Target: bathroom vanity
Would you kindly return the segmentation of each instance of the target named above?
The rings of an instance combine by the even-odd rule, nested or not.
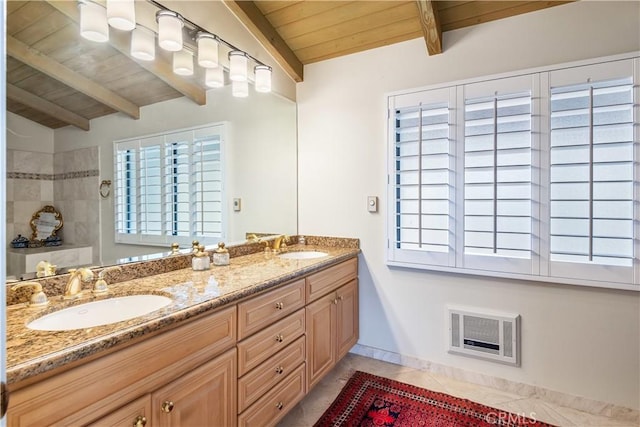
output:
[[[308,259],[287,259],[260,253],[233,258],[229,266],[198,273],[185,269],[111,285],[111,293],[160,293],[175,298],[171,305],[141,318],[83,330],[48,332],[28,330],[23,324],[38,314],[28,313],[28,308],[11,306],[9,311],[8,372],[10,395],[8,426],[52,425],[129,425],[140,426],[199,425],[216,426],[275,425],[346,353],[358,340],[358,248],[304,247],[297,249],[325,251],[327,256]]]

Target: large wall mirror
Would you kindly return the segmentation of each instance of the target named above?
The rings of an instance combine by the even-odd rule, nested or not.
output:
[[[297,147],[295,83],[222,2],[164,0],[162,4],[273,67],[273,93],[257,93],[251,83],[247,98],[233,98],[230,82],[224,87],[207,90],[204,99],[204,69],[197,67],[192,77],[164,73],[172,63],[171,52],[156,48],[155,66],[142,67],[142,62],[128,57],[129,35],[121,31],[110,31],[108,43],[97,43],[81,38],[78,31],[79,12],[75,2],[44,2],[16,1],[7,7],[7,69],[5,78],[14,95],[7,102],[6,154],[7,168],[6,186],[7,204],[6,242],[8,275],[20,276],[25,269],[33,271],[38,261],[46,260],[61,267],[83,265],[108,265],[135,257],[168,252],[171,240],[154,241],[157,246],[115,243],[116,180],[114,169],[114,142],[223,123],[226,131],[224,150],[224,202],[221,212],[225,233],[223,240],[228,244],[245,240],[247,233],[277,233],[296,234],[297,228]],[[55,248],[11,248],[11,241],[18,236],[31,237],[30,218],[45,206],[53,206],[65,220],[57,234],[62,244]],[[61,63],[83,80],[88,77],[92,83],[87,97],[87,85],[70,85],[71,79],[57,79],[55,73],[44,73],[26,56],[19,54],[28,48],[40,52],[51,63]],[[69,111],[62,123],[40,103],[25,103],[24,91],[62,104]],[[136,24],[152,29],[157,27],[155,19],[156,7],[152,2],[136,1]],[[219,63],[228,68],[228,47],[220,47]],[[187,41],[192,40],[191,29],[185,29]],[[98,88],[111,91],[106,98]],[[133,115],[130,108],[131,101],[137,108]],[[254,67],[252,62],[249,67],[249,80]],[[111,181],[110,189],[101,183]]]
[[[114,141],[212,123],[225,122],[227,131],[225,154],[226,242],[231,243],[244,241],[247,233],[274,233],[295,234],[297,230],[297,172],[296,103],[275,94],[257,94],[243,99],[234,98],[229,88],[209,92],[207,106],[198,106],[184,97],[143,107],[140,120],[133,120],[118,113],[93,120],[90,132],[68,127],[53,131],[13,114],[8,114],[7,148],[8,172],[7,186],[8,204],[7,237],[9,241],[19,234],[29,236],[31,214],[42,206],[53,205],[66,220],[58,233],[65,243],[57,248],[8,249],[7,263],[9,276],[31,278],[23,270],[35,271],[29,265],[45,259],[59,266],[58,272],[64,272],[65,263],[71,266],[75,264],[108,265],[168,251],[170,246],[145,246],[115,243],[115,187],[106,198],[100,195],[101,181],[114,179]],[[240,199],[240,210],[234,210],[234,200]],[[56,254],[62,254],[65,260],[61,262]],[[29,260],[18,260],[31,255]]]

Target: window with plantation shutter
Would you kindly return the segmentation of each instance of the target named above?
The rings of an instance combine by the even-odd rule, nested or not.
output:
[[[538,198],[532,188],[532,171],[537,165],[533,163],[533,121],[532,77],[526,76],[479,83],[464,86],[464,118],[463,159],[464,166],[463,191],[463,229],[462,233],[463,249],[461,264],[466,268],[531,274],[533,241],[532,234],[532,209]]]
[[[550,274],[567,277],[581,277],[586,279],[627,282],[633,279],[634,244],[634,94],[632,63],[628,62],[550,73],[550,243],[549,256]]]
[[[392,251],[395,259],[407,262],[416,262],[439,265],[449,265],[453,262],[452,221],[454,182],[451,130],[453,115],[449,105],[456,91],[442,90],[416,96],[410,95],[396,99],[391,107],[393,115],[393,154],[394,170],[390,189],[395,205],[395,215],[392,226],[394,239]]]
[[[220,124],[115,142],[115,179],[116,242],[152,245],[164,245],[174,242],[189,244],[195,238],[204,243],[211,244],[221,240],[225,233],[223,207],[223,162],[222,156],[224,125]]]
[[[387,264],[392,266],[640,291],[640,170],[637,165],[640,154],[640,55],[627,54],[615,57],[549,67],[529,73],[519,72],[388,95],[388,146],[389,160],[388,179]]]

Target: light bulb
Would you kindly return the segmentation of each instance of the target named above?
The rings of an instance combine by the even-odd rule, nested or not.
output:
[[[254,71],[255,69],[255,91],[260,92],[266,93],[271,92],[271,76],[272,72],[271,67],[264,65],[256,65]]]
[[[249,88],[248,81],[241,81],[235,80],[237,81],[232,81],[232,94],[234,97],[245,98],[243,97],[248,97],[249,91],[248,86]]]
[[[193,75],[194,71],[193,56],[190,52],[185,50],[181,50],[173,53],[173,72],[178,75],[187,76]]]
[[[176,52],[182,50],[183,46],[182,29],[184,22],[182,16],[175,12],[165,10],[161,10],[156,13],[156,19],[158,23],[158,43],[160,47],[168,51]]]
[[[109,25],[119,30],[130,31],[134,29],[136,25],[135,16],[135,5],[133,0],[107,0],[107,20]]]
[[[224,86],[224,80],[223,67],[219,66],[215,68],[207,68],[205,72],[205,82],[206,86],[214,88],[219,88]]]
[[[82,1],[79,3],[80,9],[80,33],[83,38],[97,42],[105,42],[109,40],[109,31],[106,14],[106,9],[99,4],[89,1]]]
[[[213,68],[218,67],[219,63],[218,57],[219,43],[216,37],[208,33],[199,32],[196,38],[198,51],[198,63],[201,67],[208,68]]]
[[[229,59],[230,63],[229,76],[232,81],[247,81],[247,58],[246,53],[236,50],[229,52]]]
[[[147,28],[138,26],[133,31],[131,35],[131,56],[138,59],[148,61],[155,59],[155,34]]]

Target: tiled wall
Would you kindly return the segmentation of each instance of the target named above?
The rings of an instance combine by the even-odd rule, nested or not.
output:
[[[19,234],[31,238],[31,230],[29,222],[34,212],[46,205],[52,205],[62,213],[63,227],[59,233],[65,244],[69,244],[93,247],[93,263],[100,261],[100,234],[99,151],[97,147],[76,150],[54,154],[7,149],[7,245]]]
[[[7,220],[6,236],[9,242],[19,234],[30,239],[32,231],[29,224],[32,214],[44,206],[54,204],[54,183],[53,154],[15,150],[7,150],[7,178],[6,182]]]
[[[53,189],[55,205],[61,213],[64,221],[64,226],[61,234],[65,242],[77,245],[93,247],[93,262],[97,263],[100,258],[100,237],[99,152],[98,146],[53,154],[53,166],[55,177],[53,184]]]

